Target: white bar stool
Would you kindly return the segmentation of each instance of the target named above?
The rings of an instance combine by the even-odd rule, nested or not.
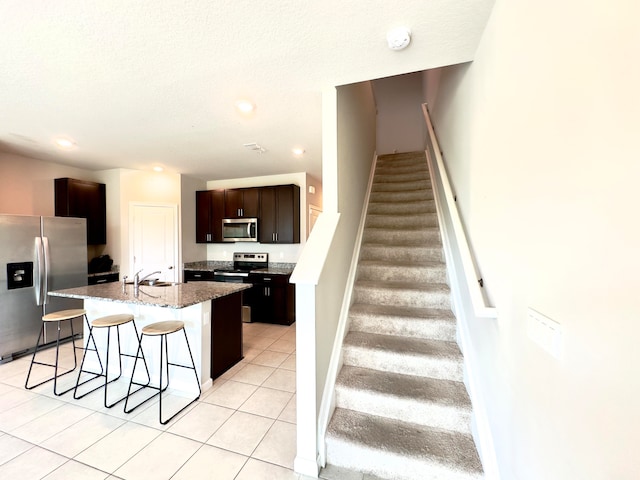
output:
[[[150,400],[156,396],[159,396],[159,420],[162,425],[166,424],[177,415],[200,398],[201,390],[196,368],[193,357],[184,326],[184,322],[174,320],[153,323],[143,327],[135,362],[124,408],[125,413],[130,413],[139,406]],[[162,394],[169,386],[169,365],[193,370],[199,394],[167,419],[163,421],[162,408]],[[144,356],[140,357],[142,350],[142,343],[145,336],[154,337],[160,336],[160,366],[159,383],[157,387],[134,382],[133,379],[138,358],[144,358]],[[180,331],[183,332],[186,344],[191,361],[191,366],[173,363],[169,361],[169,355],[167,345],[167,336]],[[158,392],[134,406],[128,409],[129,396],[145,388],[148,388],[159,391]],[[163,370],[166,369],[166,374],[167,378],[166,385],[163,386]],[[140,385],[141,387],[135,392],[131,392],[132,385]]]
[[[120,335],[120,327],[126,325],[131,324],[134,330],[136,341],[139,345],[139,335],[134,320],[134,316],[130,314],[116,314],[98,318],[92,321],[89,330],[89,336],[87,346],[91,340],[96,345],[94,333],[95,329],[107,328],[107,339],[106,352],[104,353],[105,363],[103,368],[100,353],[97,348],[93,349],[89,348],[85,349],[74,391],[74,399],[80,399],[93,392],[104,387],[104,407],[110,408],[125,399],[127,394],[109,404],[108,399],[108,385],[116,381],[121,377],[123,372],[122,363],[122,357],[128,357],[135,358],[135,355],[122,353]],[[109,379],[111,332],[112,326],[116,328],[118,352],[118,363],[119,367],[117,376]],[[96,372],[89,370],[85,370],[85,362],[87,355],[87,351],[94,351],[100,366],[100,372]],[[104,378],[104,382],[92,389],[81,394],[78,394],[78,387],[79,387],[100,378]],[[150,380],[149,372],[146,361],[143,355],[143,360],[147,375],[148,384]],[[83,373],[89,373],[91,377],[80,382]]]
[[[82,347],[77,347],[75,343],[75,334],[73,330],[73,324],[72,320],[79,317],[83,317],[88,326],[88,322],[85,309],[71,309],[69,310],[64,310],[47,314],[42,317],[43,324],[38,337],[25,383],[25,388],[30,390],[53,380],[54,384],[54,395],[60,396],[74,389],[73,386],[61,392],[57,392],[57,379],[74,371],[77,365],[76,349],[84,350]],[[68,370],[63,373],[58,374],[61,321],[69,321],[71,328],[71,336],[73,347],[74,364],[73,368]],[[36,361],[36,356],[40,348],[45,344],[41,342],[44,331],[44,325],[50,322],[57,322],[57,331],[55,363],[51,363]],[[34,364],[54,367],[54,375],[34,385],[29,386],[29,382]]]

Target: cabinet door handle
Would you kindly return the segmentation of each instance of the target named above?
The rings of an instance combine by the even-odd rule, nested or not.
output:
[[[97,284],[102,283],[107,283],[107,279],[101,279],[96,281]]]

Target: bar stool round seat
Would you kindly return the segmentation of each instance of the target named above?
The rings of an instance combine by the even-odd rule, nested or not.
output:
[[[89,330],[89,336],[74,391],[74,398],[79,399],[99,389],[104,388],[104,407],[110,408],[125,399],[126,395],[109,403],[108,394],[108,386],[114,382],[121,378],[123,372],[122,357],[129,357],[134,358],[134,355],[123,353],[121,348],[120,331],[120,327],[131,324],[135,333],[136,342],[139,342],[139,337],[133,314],[114,314],[95,319],[91,322]],[[111,328],[116,327],[118,355],[118,363],[119,367],[117,376],[109,378],[110,370]],[[101,352],[96,345],[94,330],[107,328],[107,336],[106,349]],[[99,372],[85,369],[85,363],[88,351],[95,353],[100,368]],[[90,390],[80,394],[78,392],[79,387],[104,377],[104,382]],[[81,379],[83,373],[89,374],[91,378]],[[148,379],[149,374],[145,359],[143,357]],[[93,348],[89,347],[89,342],[93,342]],[[105,358],[104,367],[102,361],[101,356]]]
[[[86,315],[86,310],[82,309],[69,309],[50,313],[43,316],[42,319],[43,322],[56,322],[66,320],[70,320],[82,316]]]
[[[116,314],[98,318],[92,321],[91,324],[94,327],[109,327],[122,325],[134,320],[134,316],[130,314]]]
[[[142,330],[142,334],[152,336],[161,335],[165,335],[177,332],[184,328],[184,322],[172,320],[173,321],[164,321],[158,322],[145,326]]]
[[[125,413],[129,413],[141,405],[159,395],[159,420],[162,425],[166,424],[177,415],[200,398],[201,392],[200,382],[198,377],[197,370],[184,326],[184,322],[177,320],[170,320],[152,323],[142,328],[139,345],[134,364],[134,374],[139,357],[144,360],[143,348],[142,347],[144,337],[160,337],[160,358],[159,379],[158,386],[153,386],[148,384],[144,385],[135,382],[133,373],[129,386],[129,390],[124,408]],[[169,366],[179,367],[185,369],[193,370],[198,391],[197,396],[191,400],[167,419],[163,419],[163,397],[162,393],[169,387]],[[186,345],[191,363],[191,365],[183,365],[169,361],[169,355],[167,341],[167,336],[181,331],[183,332]],[[136,392],[147,388],[158,391],[157,392],[129,409],[128,403],[131,396],[135,392],[131,392],[132,385],[142,385]],[[163,384],[163,371],[166,370],[166,384]]]
[[[79,317],[84,317],[85,322],[89,323],[84,309],[68,309],[45,314],[42,318],[43,324],[36,343],[25,383],[25,388],[30,390],[53,380],[54,387],[53,389],[55,396],[60,396],[72,390],[73,386],[59,393],[57,384],[59,378],[72,372],[76,369],[77,363],[76,350],[84,348],[76,346],[75,341],[75,334],[73,330],[73,320]],[[58,373],[59,368],[60,338],[61,322],[69,321],[71,332],[71,338],[73,351],[74,363],[73,368],[67,370],[62,373]],[[37,361],[36,358],[39,351],[44,344],[43,336],[45,323],[54,323],[55,321],[58,325],[55,347],[55,363]],[[30,387],[29,382],[34,364],[39,365],[46,366],[54,368],[54,375]]]

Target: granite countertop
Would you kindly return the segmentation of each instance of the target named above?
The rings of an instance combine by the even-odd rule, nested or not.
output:
[[[233,269],[233,262],[223,261],[200,261],[198,262],[190,262],[184,264],[184,270],[189,271],[208,271],[212,272],[217,269]],[[273,263],[269,262],[267,269],[258,269],[250,271],[250,273],[262,273],[270,275],[288,275],[292,273],[296,265],[295,263]]]
[[[213,282],[192,282],[168,286],[140,286],[137,297],[134,293],[134,285],[126,284],[124,292],[122,283],[114,282],[104,284],[85,286],[49,292],[49,295],[54,296],[80,299],[101,300],[123,303],[164,307],[178,309],[233,294],[252,287],[251,284]]]
[[[190,262],[184,264],[184,270],[193,271],[213,271],[216,269],[233,269],[233,262],[227,261],[199,261],[197,262]]]
[[[270,275],[290,275],[295,267],[295,265],[289,267],[287,266],[283,267],[271,266],[271,265],[265,269],[256,270],[249,273],[260,273]]]

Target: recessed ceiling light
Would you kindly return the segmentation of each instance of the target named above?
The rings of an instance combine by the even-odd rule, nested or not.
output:
[[[54,143],[60,148],[65,149],[71,149],[76,145],[74,142],[67,138],[61,137],[54,139]]]
[[[255,105],[251,102],[247,100],[238,100],[235,104],[236,108],[242,113],[246,113],[244,114],[250,113],[255,109]]]
[[[292,151],[294,155],[299,156],[303,155],[305,152],[305,150],[301,148],[293,148]]]
[[[154,168],[153,166],[153,170],[156,172],[162,172],[164,170],[163,167],[159,166],[155,166]]]

